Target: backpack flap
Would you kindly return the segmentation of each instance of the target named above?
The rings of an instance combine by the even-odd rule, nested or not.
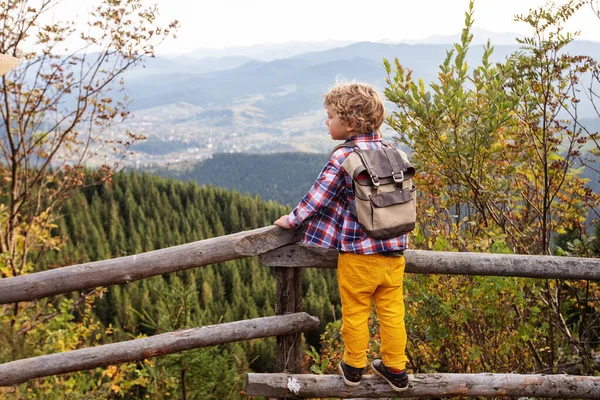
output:
[[[366,168],[363,166],[359,166],[354,172],[352,177],[355,183],[357,183],[363,186],[372,186],[372,182],[370,178]],[[413,177],[415,173],[415,169],[411,166],[407,170],[403,172],[403,177],[402,182],[405,182],[409,180]],[[393,174],[387,177],[378,177],[380,185],[390,184],[394,182]]]
[[[391,150],[389,154],[386,150],[387,159],[381,156],[381,153],[377,154],[375,150],[362,150],[359,155],[361,155],[362,164],[356,167],[352,175],[353,180],[363,186],[370,186],[374,184],[365,165],[365,161],[371,165],[372,171],[377,177],[379,185],[389,184],[394,182],[398,183],[410,180],[414,177],[415,171],[414,167],[406,160],[404,160],[399,152],[395,150]]]
[[[358,153],[362,160],[364,169],[371,175],[376,175],[380,184],[396,182],[398,183],[412,178],[415,173],[414,167],[406,160],[402,156],[396,149],[385,148],[383,153],[380,149],[368,150],[362,150]]]

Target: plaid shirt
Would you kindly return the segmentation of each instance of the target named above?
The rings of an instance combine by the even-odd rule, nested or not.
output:
[[[350,147],[343,147],[338,149],[331,155],[330,159],[321,172],[316,182],[300,202],[288,216],[287,222],[292,228],[296,228],[306,221],[306,227],[302,235],[301,243],[327,248],[335,248],[341,251],[362,254],[372,254],[398,250],[405,250],[408,245],[408,234],[388,239],[376,239],[368,237],[364,232],[350,210],[349,204],[354,200],[354,195],[351,176],[340,166],[353,151]],[[358,135],[350,138],[360,149],[368,149],[381,148],[381,136],[376,133]]]

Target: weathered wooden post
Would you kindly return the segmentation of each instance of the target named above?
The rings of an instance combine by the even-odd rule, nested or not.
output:
[[[318,266],[331,268],[335,266],[338,255],[337,251],[294,245],[290,245],[266,252],[260,255],[260,261],[262,265],[275,268],[277,286],[276,315],[283,315],[289,313],[300,312],[302,308],[301,268]],[[283,336],[277,336],[277,372],[299,373],[302,360],[301,343],[301,338],[299,334]]]
[[[302,311],[302,300],[301,269],[297,268],[275,267],[276,279],[276,300],[275,311],[276,315],[283,315]],[[287,372],[296,374],[301,373],[300,369],[302,360],[301,343],[301,333],[282,336],[277,336],[276,340],[277,344],[277,372]]]

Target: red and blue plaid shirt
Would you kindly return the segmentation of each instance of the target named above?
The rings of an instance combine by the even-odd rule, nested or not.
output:
[[[349,204],[354,200],[354,195],[351,176],[340,166],[352,152],[352,148],[343,147],[338,149],[331,155],[330,159],[321,172],[314,185],[289,215],[286,222],[293,228],[297,228],[306,220],[305,229],[301,238],[302,243],[327,248],[335,248],[341,251],[362,254],[373,254],[406,249],[408,245],[408,234],[388,239],[377,239],[367,236],[350,210]],[[377,132],[349,138],[361,149],[370,149],[381,148],[381,137]]]

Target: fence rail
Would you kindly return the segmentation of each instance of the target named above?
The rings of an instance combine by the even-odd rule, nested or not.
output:
[[[76,265],[15,277],[0,279],[0,304],[7,304],[24,301],[28,301],[84,289],[121,284],[164,274],[257,255],[295,241],[296,232],[272,226],[204,240],[130,256]]]
[[[600,280],[600,259],[550,256],[476,253],[468,252],[444,252],[413,250],[408,250],[404,252],[406,260],[405,272],[424,274],[475,275],[488,276],[525,277],[547,279]],[[267,266],[294,267],[336,268],[338,251],[329,249],[324,249],[294,244],[280,247],[260,256],[261,264]]]
[[[159,275],[241,258],[260,255],[261,263],[266,266],[285,267],[335,268],[337,260],[337,251],[290,244],[297,240],[296,232],[272,226],[130,256],[64,267],[22,276],[0,279],[0,304],[7,304],[37,299],[84,289],[126,283]],[[426,274],[444,274],[504,276],[559,279],[600,280],[600,259],[565,257],[424,251],[410,250],[405,252],[406,260],[406,272]]]
[[[0,387],[15,385],[31,379],[61,374],[128,362],[133,362],[192,349],[211,346],[245,340],[274,336],[295,334],[317,328],[320,320],[305,313],[297,313],[287,315],[266,317],[170,332],[149,337],[48,355],[24,359],[0,364]]]
[[[590,376],[548,375],[500,374],[423,374],[409,375],[410,388],[406,391],[401,393],[394,392],[384,380],[374,375],[364,375],[359,386],[351,387],[345,385],[340,375],[310,375],[264,374],[248,373],[246,384],[247,395],[257,395],[284,398],[321,398],[325,397],[348,398],[413,398],[417,397],[434,398],[455,396],[466,397],[474,396],[495,397],[538,397],[563,399],[578,398],[600,398],[600,377]]]

